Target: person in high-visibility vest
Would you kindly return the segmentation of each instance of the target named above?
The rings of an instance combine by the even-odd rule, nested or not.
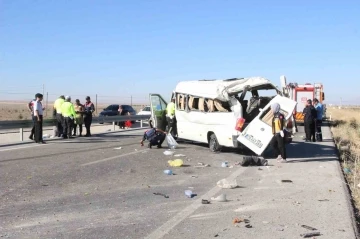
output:
[[[60,137],[64,134],[63,129],[64,120],[62,115],[61,108],[61,107],[65,100],[65,96],[63,95],[61,95],[54,103],[54,107],[53,105],[54,111],[54,116],[56,117],[57,123],[56,127],[57,129],[57,136]]]
[[[177,128],[176,124],[175,109],[175,100],[174,97],[168,105],[167,104],[166,113],[167,111],[166,117],[169,129],[169,131],[174,138],[178,137],[177,136]]]
[[[72,138],[72,130],[74,122],[75,116],[76,118],[76,113],[74,107],[74,106],[71,102],[71,98],[70,96],[66,96],[65,98],[65,102],[61,105],[61,109],[62,115],[64,118],[64,123],[63,127],[64,129],[64,133],[63,138]]]

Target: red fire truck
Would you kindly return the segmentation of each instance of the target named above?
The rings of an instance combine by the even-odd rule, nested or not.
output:
[[[312,99],[317,98],[322,105],[323,103],[324,109],[324,116],[325,114],[325,104],[324,106],[325,95],[323,89],[323,84],[321,83],[316,83],[314,84],[308,83],[301,85],[300,85],[296,83],[292,83],[286,84],[286,80],[285,76],[281,76],[281,80],[284,94],[291,99],[292,99],[297,102],[297,107],[295,108],[294,115],[295,121],[301,123],[304,121],[304,117],[302,113],[304,108],[305,108],[307,100],[309,99],[314,100]]]

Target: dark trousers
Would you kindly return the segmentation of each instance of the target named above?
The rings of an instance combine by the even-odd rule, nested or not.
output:
[[[72,130],[73,124],[73,119],[72,119],[69,117],[64,117],[63,134],[64,138],[69,137],[71,137]]]
[[[41,115],[39,116],[40,120],[39,119],[38,121],[36,116],[35,131],[35,142],[38,143],[39,143],[43,141],[42,137],[43,131],[43,116]]]
[[[286,159],[286,152],[285,139],[278,133],[276,134],[275,134],[271,142],[271,146],[273,147],[274,152],[276,156],[281,155],[282,158],[285,159]]]
[[[150,141],[151,146],[152,146],[156,145],[161,146],[165,139],[166,135],[162,133],[161,133],[157,135]]]
[[[313,121],[306,121],[304,122],[306,138],[307,141],[311,141],[315,142],[316,141],[315,138],[315,122]]]
[[[170,117],[166,117],[169,130],[168,128],[169,132],[171,128],[171,132],[170,132],[173,137],[175,138],[177,135],[177,129],[176,118],[174,117],[171,119]]]
[[[322,120],[316,120],[316,140],[318,141],[322,141],[322,130],[321,128],[322,124]]]
[[[88,116],[90,115],[86,115],[84,118],[84,122],[86,130],[86,136],[91,136],[91,132],[90,129],[92,121],[92,115]]]
[[[64,119],[62,115],[63,114],[56,114],[57,126],[57,136],[60,137],[63,133],[64,135],[63,127],[64,123]]]
[[[81,137],[82,133],[82,124],[74,124],[74,134],[72,135],[76,135],[77,127],[78,125],[79,127],[79,134]]]
[[[31,130],[31,132],[29,138],[32,139],[33,139],[33,138],[35,134],[35,127],[37,119],[37,117],[32,116],[33,126]]]

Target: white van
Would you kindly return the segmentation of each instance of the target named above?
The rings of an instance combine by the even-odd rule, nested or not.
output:
[[[273,137],[271,124],[272,124],[271,104],[275,102],[279,103],[281,107],[281,111],[285,116],[288,123],[292,121],[292,115],[297,103],[289,98],[283,96],[283,93],[272,84],[269,80],[262,77],[252,77],[248,78],[238,78],[222,80],[211,80],[185,81],[178,83],[172,95],[175,100],[176,107],[175,114],[177,122],[177,126],[178,138],[209,144],[210,151],[218,151],[223,147],[233,147],[237,148],[244,145],[257,154],[261,155],[267,147]],[[157,94],[150,94],[153,126],[166,131],[166,111],[167,103],[161,95]],[[290,124],[289,131],[292,131]]]

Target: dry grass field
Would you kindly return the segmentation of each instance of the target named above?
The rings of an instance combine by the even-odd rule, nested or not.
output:
[[[29,120],[31,119],[31,115],[28,109],[27,108],[27,103],[29,102],[16,102],[4,101],[0,101],[0,121],[7,120]],[[49,102],[48,106],[44,112],[44,116],[47,118],[51,118],[52,116],[53,111],[52,110],[53,102]],[[103,104],[105,103],[100,104],[98,103],[97,107],[97,111],[96,115],[97,115],[105,108],[111,104]],[[142,109],[143,105],[133,105],[133,108],[138,112]]]
[[[352,108],[345,108],[341,109],[337,108],[327,108],[327,115],[330,116],[331,114],[332,122],[332,131],[335,142],[338,147],[343,168],[344,172],[346,176],[347,182],[352,194],[356,208],[359,210],[360,208],[360,120],[360,109]],[[359,217],[360,215],[356,215]]]

